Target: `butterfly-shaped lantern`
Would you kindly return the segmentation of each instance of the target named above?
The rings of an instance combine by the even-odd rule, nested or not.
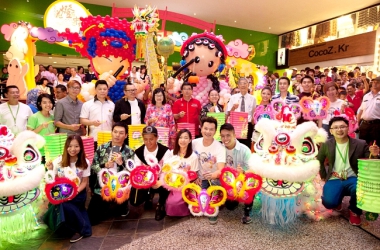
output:
[[[222,187],[218,186],[211,186],[206,190],[193,183],[186,185],[182,190],[182,196],[184,201],[189,204],[189,209],[191,213],[195,216],[203,216],[214,217],[218,215],[219,211],[219,207],[224,204],[227,198],[226,190]]]

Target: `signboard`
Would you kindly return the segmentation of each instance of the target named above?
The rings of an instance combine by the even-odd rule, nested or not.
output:
[[[376,31],[366,33],[362,34],[317,44],[289,51],[289,66],[291,66],[316,62],[332,60],[352,57],[373,54],[376,38]]]
[[[45,12],[44,17],[44,27],[50,27],[60,32],[64,32],[66,28],[70,28],[70,32],[79,32],[81,24],[80,17],[86,17],[92,14],[83,6],[83,5],[76,1],[72,0],[59,0],[54,2],[49,6]],[[58,44],[65,46],[68,46],[68,41],[63,42]]]

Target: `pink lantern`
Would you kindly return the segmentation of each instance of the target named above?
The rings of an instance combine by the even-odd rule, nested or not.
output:
[[[230,121],[231,123],[234,127],[236,135],[236,138],[241,139],[247,139],[248,127],[248,113],[243,112],[239,112],[231,111],[230,114]]]
[[[91,165],[94,157],[94,138],[90,136],[83,136],[80,138],[82,138],[85,154],[86,157],[89,161]]]

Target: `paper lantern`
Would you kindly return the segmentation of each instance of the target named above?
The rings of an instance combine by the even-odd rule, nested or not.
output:
[[[230,121],[232,125],[233,125],[235,130],[236,138],[241,139],[247,139],[248,129],[248,113],[243,112],[239,112],[231,111],[230,114]]]
[[[97,142],[98,147],[103,144],[108,142],[112,140],[112,138],[111,131],[98,131]]]
[[[191,123],[177,123],[177,131],[181,130],[182,129],[188,129],[191,133],[193,140],[195,137],[195,124]]]
[[[143,124],[141,125],[128,125],[128,135],[129,147],[133,150],[135,150],[144,144],[142,134],[142,132],[143,128],[147,125]]]
[[[94,138],[90,136],[82,136],[83,145],[84,145],[85,156],[89,161],[91,166],[94,156]]]
[[[210,117],[214,117],[217,121],[218,126],[217,127],[216,132],[214,136],[214,139],[220,141],[221,141],[220,132],[220,128],[225,122],[225,114],[224,112],[216,113],[212,112],[208,112],[207,115],[208,116]]]
[[[167,147],[168,147],[169,137],[169,128],[161,127],[156,127],[156,128],[158,132],[158,142],[163,145]]]
[[[67,138],[67,134],[65,133],[57,133],[53,134],[44,135],[46,142],[44,146],[46,161],[54,160],[57,157],[63,154],[64,146]]]
[[[217,216],[219,211],[219,207],[224,204],[227,198],[226,190],[222,187],[218,186],[210,186],[207,190],[200,187],[194,183],[187,184],[182,190],[182,197],[185,202],[188,203],[190,212],[195,216],[203,216],[213,217]]]
[[[376,213],[380,213],[380,160],[370,159],[358,159],[358,172],[357,191],[356,189],[357,195],[357,207],[363,210],[370,212]]]

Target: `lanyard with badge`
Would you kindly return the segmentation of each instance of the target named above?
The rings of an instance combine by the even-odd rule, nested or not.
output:
[[[337,144],[336,147],[336,148],[342,161],[344,165],[344,169],[342,171],[340,175],[341,179],[346,180],[347,178],[347,172],[348,172],[346,168],[346,164],[348,157],[348,151],[349,145],[347,144],[345,153],[344,154],[344,158],[342,154],[342,153],[339,148]]]

